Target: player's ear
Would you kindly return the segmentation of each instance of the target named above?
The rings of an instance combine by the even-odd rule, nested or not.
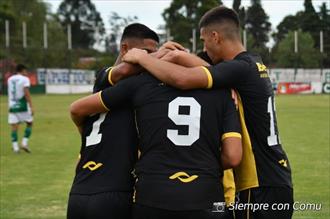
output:
[[[123,55],[127,53],[129,49],[129,47],[127,43],[126,42],[122,42],[124,43],[121,43],[120,48],[120,53]]]
[[[222,36],[219,32],[215,31],[212,31],[212,38],[214,42],[218,44],[222,42]]]

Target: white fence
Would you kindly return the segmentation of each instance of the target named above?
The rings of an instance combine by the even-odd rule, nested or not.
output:
[[[326,82],[330,82],[330,69],[303,69],[275,68],[269,70],[270,74],[270,77],[272,81],[277,83],[282,82],[299,82],[303,83],[320,82],[324,83]]]
[[[37,69],[38,80],[39,84],[46,84],[46,93],[60,94],[77,93],[88,93],[92,92],[95,72],[90,70],[70,69],[72,70],[66,69]]]
[[[269,70],[270,78],[278,93],[329,93],[330,85],[330,69],[289,69],[275,68]],[[38,83],[46,85],[46,93],[66,94],[69,93],[88,93],[92,92],[95,72],[90,70],[70,69],[43,69],[37,69]]]
[[[296,93],[304,94],[308,94],[313,93],[317,94],[324,93],[330,94],[330,69],[274,69],[269,69],[269,75],[274,87],[277,91],[277,93],[282,94],[298,94]]]

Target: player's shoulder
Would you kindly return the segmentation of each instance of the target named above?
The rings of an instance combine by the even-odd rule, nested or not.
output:
[[[14,79],[16,75],[15,74],[10,76],[9,76],[7,80],[10,81]]]
[[[24,75],[22,75],[22,78],[27,81],[30,81],[29,77],[28,77]]]
[[[249,52],[243,52],[239,54],[235,57],[235,60],[237,60],[241,62],[245,62],[250,68],[253,71],[260,71],[260,69],[262,70],[263,68],[266,69],[266,67],[263,63],[261,56],[255,53]]]
[[[120,81],[120,83],[131,84],[141,85],[144,84],[152,82],[159,81],[147,72],[143,72],[136,75],[134,75]]]

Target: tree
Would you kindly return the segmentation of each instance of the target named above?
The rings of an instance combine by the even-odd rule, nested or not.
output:
[[[323,40],[324,46],[323,44],[324,51],[324,55],[323,66],[329,68],[330,66],[330,12],[329,14],[330,10],[328,9],[327,8],[326,3],[323,3],[321,7],[320,8],[320,13],[319,13],[321,21],[320,25],[323,32]]]
[[[234,0],[233,3],[233,9],[238,13],[240,22],[240,25],[242,29],[245,29],[246,19],[246,12],[244,7],[240,7],[241,3],[241,0]]]
[[[107,35],[105,42],[106,52],[116,55],[118,54],[118,47],[117,45],[120,38],[122,34],[124,28],[128,25],[138,20],[138,16],[133,16],[123,17],[119,16],[119,14],[115,12],[111,12],[110,16],[109,21],[111,28],[111,33],[108,37]]]
[[[4,27],[5,20],[8,20],[10,25],[10,46],[8,49],[4,49],[1,58],[12,59],[17,63],[25,63],[29,68],[33,68],[47,66],[52,66],[61,67],[61,60],[64,60],[65,55],[58,51],[63,51],[64,47],[62,46],[66,39],[61,27],[54,17],[50,13],[49,8],[46,3],[36,0],[25,1],[17,0],[2,0],[0,4],[0,24]],[[44,22],[48,22],[48,36],[49,48],[47,51],[43,49],[43,26]],[[22,22],[26,22],[27,36],[27,47],[23,49],[22,28]],[[5,30],[3,27],[1,37],[1,41],[4,42]],[[6,45],[3,42],[1,45]]]
[[[71,24],[72,42],[72,46],[75,48],[79,47],[82,48],[92,48],[95,42],[95,34],[103,35],[105,33],[104,24],[101,17],[99,13],[96,9],[94,4],[89,0],[63,0],[59,7],[58,12],[58,16],[62,26],[66,29],[68,24]]]
[[[254,40],[252,45],[247,44],[251,49],[258,48],[263,48],[267,47],[265,45],[268,41],[268,34],[270,30],[271,26],[268,15],[267,15],[262,7],[260,0],[251,0],[252,5],[248,8],[247,12],[246,29],[250,34],[252,34]]]
[[[192,36],[192,31],[194,28],[198,31],[198,24],[201,17],[209,10],[213,8],[222,4],[221,0],[197,0],[193,1],[189,0],[173,0],[169,8],[165,9],[162,15],[163,15],[164,19],[166,23],[166,28],[169,29],[174,41],[181,43],[186,47],[189,48],[191,44],[190,40]],[[201,44],[196,44],[200,46],[196,48],[201,48]]]
[[[320,18],[316,12],[314,8],[311,0],[305,0],[304,3],[305,10],[302,17],[301,18],[301,27],[302,31],[310,33],[314,40],[315,45],[313,46],[318,47],[319,47],[319,33],[321,29],[321,25]]]
[[[313,39],[311,34],[300,31],[298,31],[298,53],[294,53],[294,32],[290,31],[284,39],[280,42],[277,50],[274,55],[277,61],[276,67],[291,67],[314,68],[319,67],[319,54],[317,50],[313,47],[314,43]]]
[[[320,30],[323,30],[324,41],[324,52],[325,50],[324,59],[323,63],[324,67],[330,67],[330,58],[327,54],[330,48],[330,15],[325,3],[320,7],[320,11],[318,14],[315,10],[310,0],[305,0],[304,5],[304,11],[300,11],[293,15],[286,16],[282,21],[277,27],[278,32],[274,34],[274,38],[276,43],[274,49],[276,51],[280,42],[285,38],[290,31],[301,30],[304,32],[308,32],[313,38],[313,45],[317,52],[320,50]]]
[[[295,15],[289,15],[284,18],[279,24],[277,27],[278,32],[274,34],[274,36],[275,42],[279,42],[286,37],[287,34],[291,31],[298,30],[301,26],[301,19],[303,15],[303,12],[299,12]]]

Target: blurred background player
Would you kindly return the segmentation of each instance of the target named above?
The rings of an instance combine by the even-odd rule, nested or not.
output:
[[[134,178],[132,174],[137,157],[137,148],[138,142],[134,117],[134,112],[127,107],[122,107],[106,113],[96,114],[86,117],[81,116],[84,110],[83,108],[71,108],[71,115],[81,134],[81,142],[80,159],[76,169],[76,173],[70,193],[68,205],[67,219],[101,219],[105,218],[124,219],[130,219],[133,193]],[[135,47],[152,51],[156,51],[159,39],[156,33],[144,25],[136,23],[127,26],[124,30],[121,41],[120,52],[116,63],[121,63],[121,56],[125,54],[128,50]],[[108,73],[112,68],[107,66],[97,73],[93,91],[95,93],[100,91],[106,87],[110,86],[109,83],[103,83],[103,78],[107,77]]]
[[[25,122],[26,126],[23,138],[21,144],[21,148],[30,154],[30,150],[28,146],[29,136],[30,138],[32,130],[33,114],[33,110],[31,97],[29,89],[30,85],[30,81],[27,76],[27,68],[22,64],[18,64],[16,67],[16,73],[8,78],[8,101],[9,111],[8,122],[11,126],[11,135],[13,151],[17,154],[20,150],[18,142],[18,128],[20,123]]]

